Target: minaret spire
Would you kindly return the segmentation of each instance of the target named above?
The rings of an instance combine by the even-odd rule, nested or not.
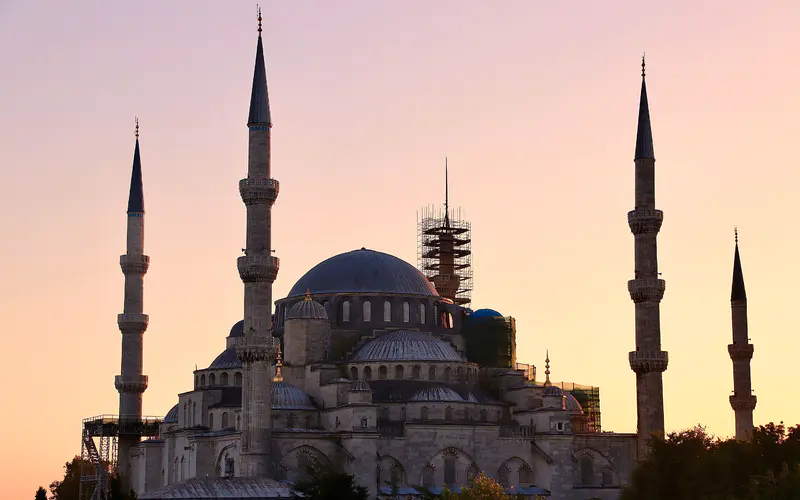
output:
[[[655,167],[649,109],[645,81],[645,61],[643,56],[642,63],[642,83],[639,108],[635,155],[635,208],[628,213],[628,223],[635,240],[634,279],[628,282],[629,293],[635,305],[635,350],[629,353],[629,365],[636,375],[637,393],[637,447],[639,459],[644,458],[648,451],[648,443],[651,438],[663,438],[664,432],[663,374],[668,364],[668,352],[661,350],[660,305],[665,289],[665,281],[661,279],[658,270],[657,239],[663,220],[663,212],[655,207]]]
[[[279,182],[271,177],[271,123],[261,31],[261,14],[259,8],[259,31],[248,121],[249,149],[247,177],[239,182],[239,191],[246,208],[246,242],[245,255],[238,258],[237,265],[244,288],[244,338],[238,339],[236,348],[243,367],[241,460],[243,476],[258,477],[268,476],[271,462],[271,408],[272,360],[276,357],[277,343],[272,334],[272,284],[275,280],[279,269],[279,259],[272,255],[271,220],[271,208],[278,196]]]
[[[143,362],[143,334],[147,328],[149,319],[143,312],[143,279],[149,267],[149,257],[144,254],[144,211],[141,164],[139,144],[139,125],[136,117],[135,124],[135,146],[127,213],[127,246],[126,253],[120,257],[120,265],[125,278],[124,308],[123,313],[118,315],[117,322],[122,335],[121,362],[121,374],[115,377],[115,386],[119,394],[119,417],[121,422],[139,422],[142,417],[142,395],[148,384],[148,377],[142,374]],[[140,440],[140,436],[127,434],[119,436],[118,447],[118,470],[124,485],[128,488],[130,475],[130,451]]]
[[[446,156],[445,161],[445,226],[448,227],[450,226],[449,215],[449,193],[448,170],[448,160]]]
[[[757,402],[756,396],[752,394],[751,370],[750,364],[754,351],[754,347],[749,340],[747,313],[747,301],[738,244],[738,229],[735,228],[735,246],[731,297],[733,342],[727,346],[733,365],[734,394],[728,398],[735,415],[735,437],[739,440],[745,440],[750,437],[754,426],[753,421],[753,412]]]
[[[545,367],[545,371],[546,379],[544,383],[544,386],[551,386],[552,384],[550,380],[550,367],[549,348],[546,353]]]

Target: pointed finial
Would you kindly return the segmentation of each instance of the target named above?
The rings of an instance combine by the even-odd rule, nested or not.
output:
[[[273,382],[281,382],[284,380],[281,372],[282,362],[281,352],[280,345],[278,345],[277,353],[276,366],[276,373],[273,379]]]
[[[138,117],[135,117],[135,138],[138,139],[139,137],[139,124]]]
[[[546,362],[545,368],[547,369],[545,371],[546,379],[544,383],[545,386],[551,386],[552,384],[550,380],[550,367],[549,362],[550,364],[549,353],[549,348],[547,351],[545,363]]]
[[[735,243],[738,244],[738,227],[736,226],[734,226],[735,238]]]
[[[262,19],[260,6],[257,3],[258,23],[258,33],[261,34],[262,30]]]
[[[642,61],[642,65],[641,63],[642,69],[642,77],[645,77],[645,55],[643,52]]]
[[[446,156],[445,161],[445,223],[448,228],[449,226],[449,191],[448,168],[448,160]]]
[[[312,299],[310,294],[310,290],[311,289],[307,288],[305,298],[306,301],[311,301]]]

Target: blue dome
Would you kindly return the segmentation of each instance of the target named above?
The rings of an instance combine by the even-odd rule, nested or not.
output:
[[[356,352],[351,360],[356,362],[375,361],[464,361],[450,344],[428,334],[414,331],[404,331],[400,330],[379,337],[369,342]]]
[[[543,392],[543,396],[548,396],[559,397],[563,396],[563,392],[560,388],[556,386],[550,385],[551,386],[547,386]]]
[[[229,347],[217,356],[208,367],[208,369],[222,369],[241,368],[242,366],[241,362],[238,358],[235,347]]]
[[[240,320],[240,321],[234,324],[230,331],[229,336],[230,337],[243,337],[244,335],[244,320]]]
[[[479,309],[473,312],[469,317],[476,318],[492,317],[496,317],[503,318],[502,314],[497,311],[492,309],[485,308],[483,309]]]
[[[271,406],[272,409],[287,410],[314,410],[315,408],[310,398],[302,389],[285,382],[273,382],[271,388],[271,397],[272,401]]]
[[[291,307],[286,315],[286,319],[328,319],[327,313],[324,307],[319,303],[309,298],[301,301]]]
[[[316,265],[297,281],[290,291],[287,297],[296,297],[305,295],[307,290],[312,294],[347,293],[387,293],[409,295],[438,296],[434,286],[427,278],[412,265],[392,255],[363,248],[334,256]]]
[[[569,392],[565,392],[565,409],[569,411],[574,414],[583,414],[583,409],[579,401]]]
[[[164,423],[172,423],[178,421],[178,415],[179,407],[177,403],[169,410],[162,421]]]

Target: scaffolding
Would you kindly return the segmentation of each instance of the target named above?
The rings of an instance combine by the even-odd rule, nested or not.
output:
[[[126,419],[120,420],[118,415],[104,414],[83,419],[82,423],[80,464],[79,471],[79,500],[99,500],[107,498],[110,486],[110,476],[116,472],[118,454],[118,437],[144,437],[157,438],[161,417],[138,417],[134,420]]]
[[[422,207],[417,216],[418,236],[417,254],[419,270],[432,282],[441,296],[450,299],[456,304],[468,307],[471,301],[471,295],[473,288],[473,279],[471,243],[471,222],[462,219],[461,208],[451,209],[447,206],[443,209],[432,206]]]
[[[588,386],[572,383],[561,382],[551,384],[559,387],[564,391],[571,393],[581,405],[588,418],[588,428],[589,432],[601,433],[600,391],[599,387],[593,386]]]

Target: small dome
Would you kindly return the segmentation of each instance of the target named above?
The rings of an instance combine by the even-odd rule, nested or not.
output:
[[[411,397],[410,401],[425,402],[449,401],[458,402],[463,402],[466,400],[455,391],[447,387],[437,386],[431,386],[419,390]]]
[[[301,389],[286,382],[273,382],[271,390],[272,403],[271,405],[272,409],[287,410],[312,410],[316,409],[311,401],[310,397]]]
[[[311,298],[308,294],[305,299],[297,303],[290,308],[286,315],[286,319],[328,319],[327,313],[324,307],[319,303],[311,299]]]
[[[371,392],[371,388],[367,382],[363,380],[356,380],[350,387],[349,392]]]
[[[230,347],[226,349],[215,358],[209,366],[208,369],[224,369],[241,368],[242,366],[241,362],[238,358],[235,347]]]
[[[550,385],[551,386],[547,386],[543,392],[543,396],[548,397],[548,396],[559,397],[563,396],[563,392],[560,388],[556,386]]]
[[[569,411],[574,414],[582,414],[583,410],[581,404],[571,393],[567,392],[565,394],[565,409]]]
[[[369,342],[360,349],[351,360],[353,361],[463,361],[462,359],[451,345],[426,333],[400,330],[379,337]]]
[[[244,337],[244,320],[241,320],[234,324],[230,331],[229,336],[233,338],[238,337]]]
[[[173,423],[178,421],[178,416],[179,406],[180,405],[176,404],[168,411],[166,415],[162,421],[164,423]]]
[[[479,309],[474,311],[469,317],[476,318],[481,318],[492,317],[503,318],[502,314],[495,310],[487,308],[482,308],[484,309]]]

